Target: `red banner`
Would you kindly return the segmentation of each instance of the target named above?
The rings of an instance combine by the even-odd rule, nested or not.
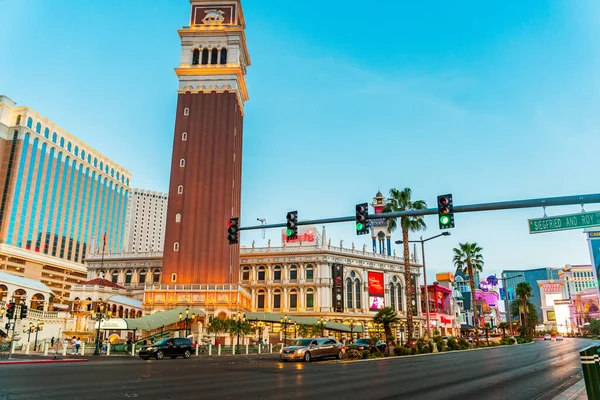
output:
[[[379,295],[384,296],[384,274],[379,272],[368,272],[368,287],[370,295]]]

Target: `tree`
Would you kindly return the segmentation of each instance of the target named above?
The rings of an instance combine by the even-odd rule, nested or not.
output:
[[[390,307],[386,307],[379,310],[375,316],[373,317],[373,321],[377,324],[382,324],[384,329],[385,339],[387,345],[389,345],[393,336],[392,334],[391,327],[394,324],[398,323],[400,320],[395,311],[395,310]]]
[[[593,335],[596,336],[600,335],[600,320],[598,319],[592,319],[588,328],[588,332]]]
[[[250,322],[246,321],[242,322],[238,322],[236,319],[230,318],[226,320],[227,332],[231,335],[232,339],[236,336],[243,336],[247,335],[251,333],[252,329]]]
[[[491,328],[491,327],[490,323],[486,323],[485,326],[486,339],[486,343],[489,347],[489,331]]]
[[[412,340],[414,331],[413,318],[413,292],[411,278],[409,243],[409,232],[414,232],[426,229],[426,225],[422,216],[406,216],[400,218],[400,225],[402,232],[404,268],[404,273],[406,300],[407,307],[406,312],[407,319],[406,328],[408,341]],[[426,202],[420,200],[412,201],[411,196],[412,192],[410,188],[406,188],[401,191],[394,189],[390,190],[387,204],[383,211],[386,212],[394,212],[416,210],[423,210],[427,208]],[[398,228],[398,218],[390,218],[388,221],[388,230],[390,233],[394,231]]]
[[[509,327],[509,324],[506,322],[501,322],[498,326],[498,328],[502,330],[503,334],[503,340],[507,339],[506,338],[506,329],[510,328]]]
[[[521,305],[523,306],[523,321],[528,321],[527,315],[528,313],[528,306],[527,308],[528,301],[532,294],[532,288],[528,282],[520,282],[516,287],[516,294],[517,298],[521,301]],[[529,324],[522,322],[522,325],[527,328]]]
[[[477,313],[474,274],[476,272],[482,272],[484,263],[483,258],[481,253],[483,249],[475,243],[467,243],[459,243],[459,248],[453,248],[454,256],[453,260],[454,266],[461,268],[463,272],[468,274],[471,291],[471,305],[474,318],[474,325],[476,342],[479,338],[478,331],[479,321]]]
[[[216,338],[220,333],[228,331],[227,330],[227,324],[225,319],[218,317],[213,317],[209,322],[207,326],[207,332],[210,334],[214,334]]]
[[[522,330],[526,335],[534,331],[535,327],[539,323],[539,318],[536,307],[534,304],[528,301],[526,309],[527,309],[527,321],[525,325],[523,325],[523,319],[520,320]],[[523,306],[520,299],[515,299],[511,304],[511,313],[514,315],[520,315]]]

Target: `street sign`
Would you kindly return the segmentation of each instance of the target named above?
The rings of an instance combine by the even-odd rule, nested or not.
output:
[[[532,219],[528,219],[530,234],[541,233],[563,230],[575,229],[596,226],[600,226],[600,211],[596,211],[592,212],[586,212],[574,214],[551,217]]]

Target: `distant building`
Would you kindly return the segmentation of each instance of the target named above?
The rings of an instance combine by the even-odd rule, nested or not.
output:
[[[566,265],[564,268],[558,271],[559,279],[565,281],[564,290],[564,294],[563,292],[564,299],[571,299],[575,294],[583,292],[585,290],[598,287],[596,277],[595,279],[593,268],[591,265]]]
[[[456,289],[462,293],[463,301],[463,305],[465,310],[472,310],[471,304],[472,300],[471,297],[471,293],[470,280],[468,274],[458,267],[455,273],[455,278],[454,285]],[[480,276],[479,272],[474,272],[474,283],[476,290],[479,288],[480,280]]]
[[[125,241],[124,248],[124,253],[155,252],[162,252],[163,250],[168,198],[169,194],[140,189],[133,189],[131,198],[128,204]]]
[[[558,268],[545,267],[541,268],[526,270],[507,270],[502,272],[502,277],[503,279],[515,277],[514,279],[504,280],[504,287],[506,290],[506,294],[511,301],[516,298],[516,288],[519,283],[524,282],[529,283],[532,289],[532,296],[529,300],[535,305],[540,321],[543,321],[544,317],[542,311],[542,299],[537,281],[550,280],[559,280]],[[523,276],[516,277],[521,274]]]

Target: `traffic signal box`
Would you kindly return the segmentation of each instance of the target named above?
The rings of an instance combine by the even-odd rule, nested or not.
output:
[[[9,321],[13,319],[14,317],[16,306],[14,302],[10,302],[7,307],[6,310],[6,316]]]
[[[228,240],[230,245],[237,244],[238,244],[239,240],[238,241],[239,222],[239,218],[231,218],[228,223]]]
[[[455,227],[454,219],[453,202],[452,194],[448,194],[446,195],[441,195],[437,197],[438,211],[439,229],[449,229]]]
[[[298,235],[298,212],[296,211],[290,211],[292,212],[288,212],[286,217],[287,221],[286,228],[286,235],[288,240],[292,240],[297,239]]]
[[[356,231],[357,235],[369,234],[368,220],[367,218],[368,216],[368,203],[356,204]]]

